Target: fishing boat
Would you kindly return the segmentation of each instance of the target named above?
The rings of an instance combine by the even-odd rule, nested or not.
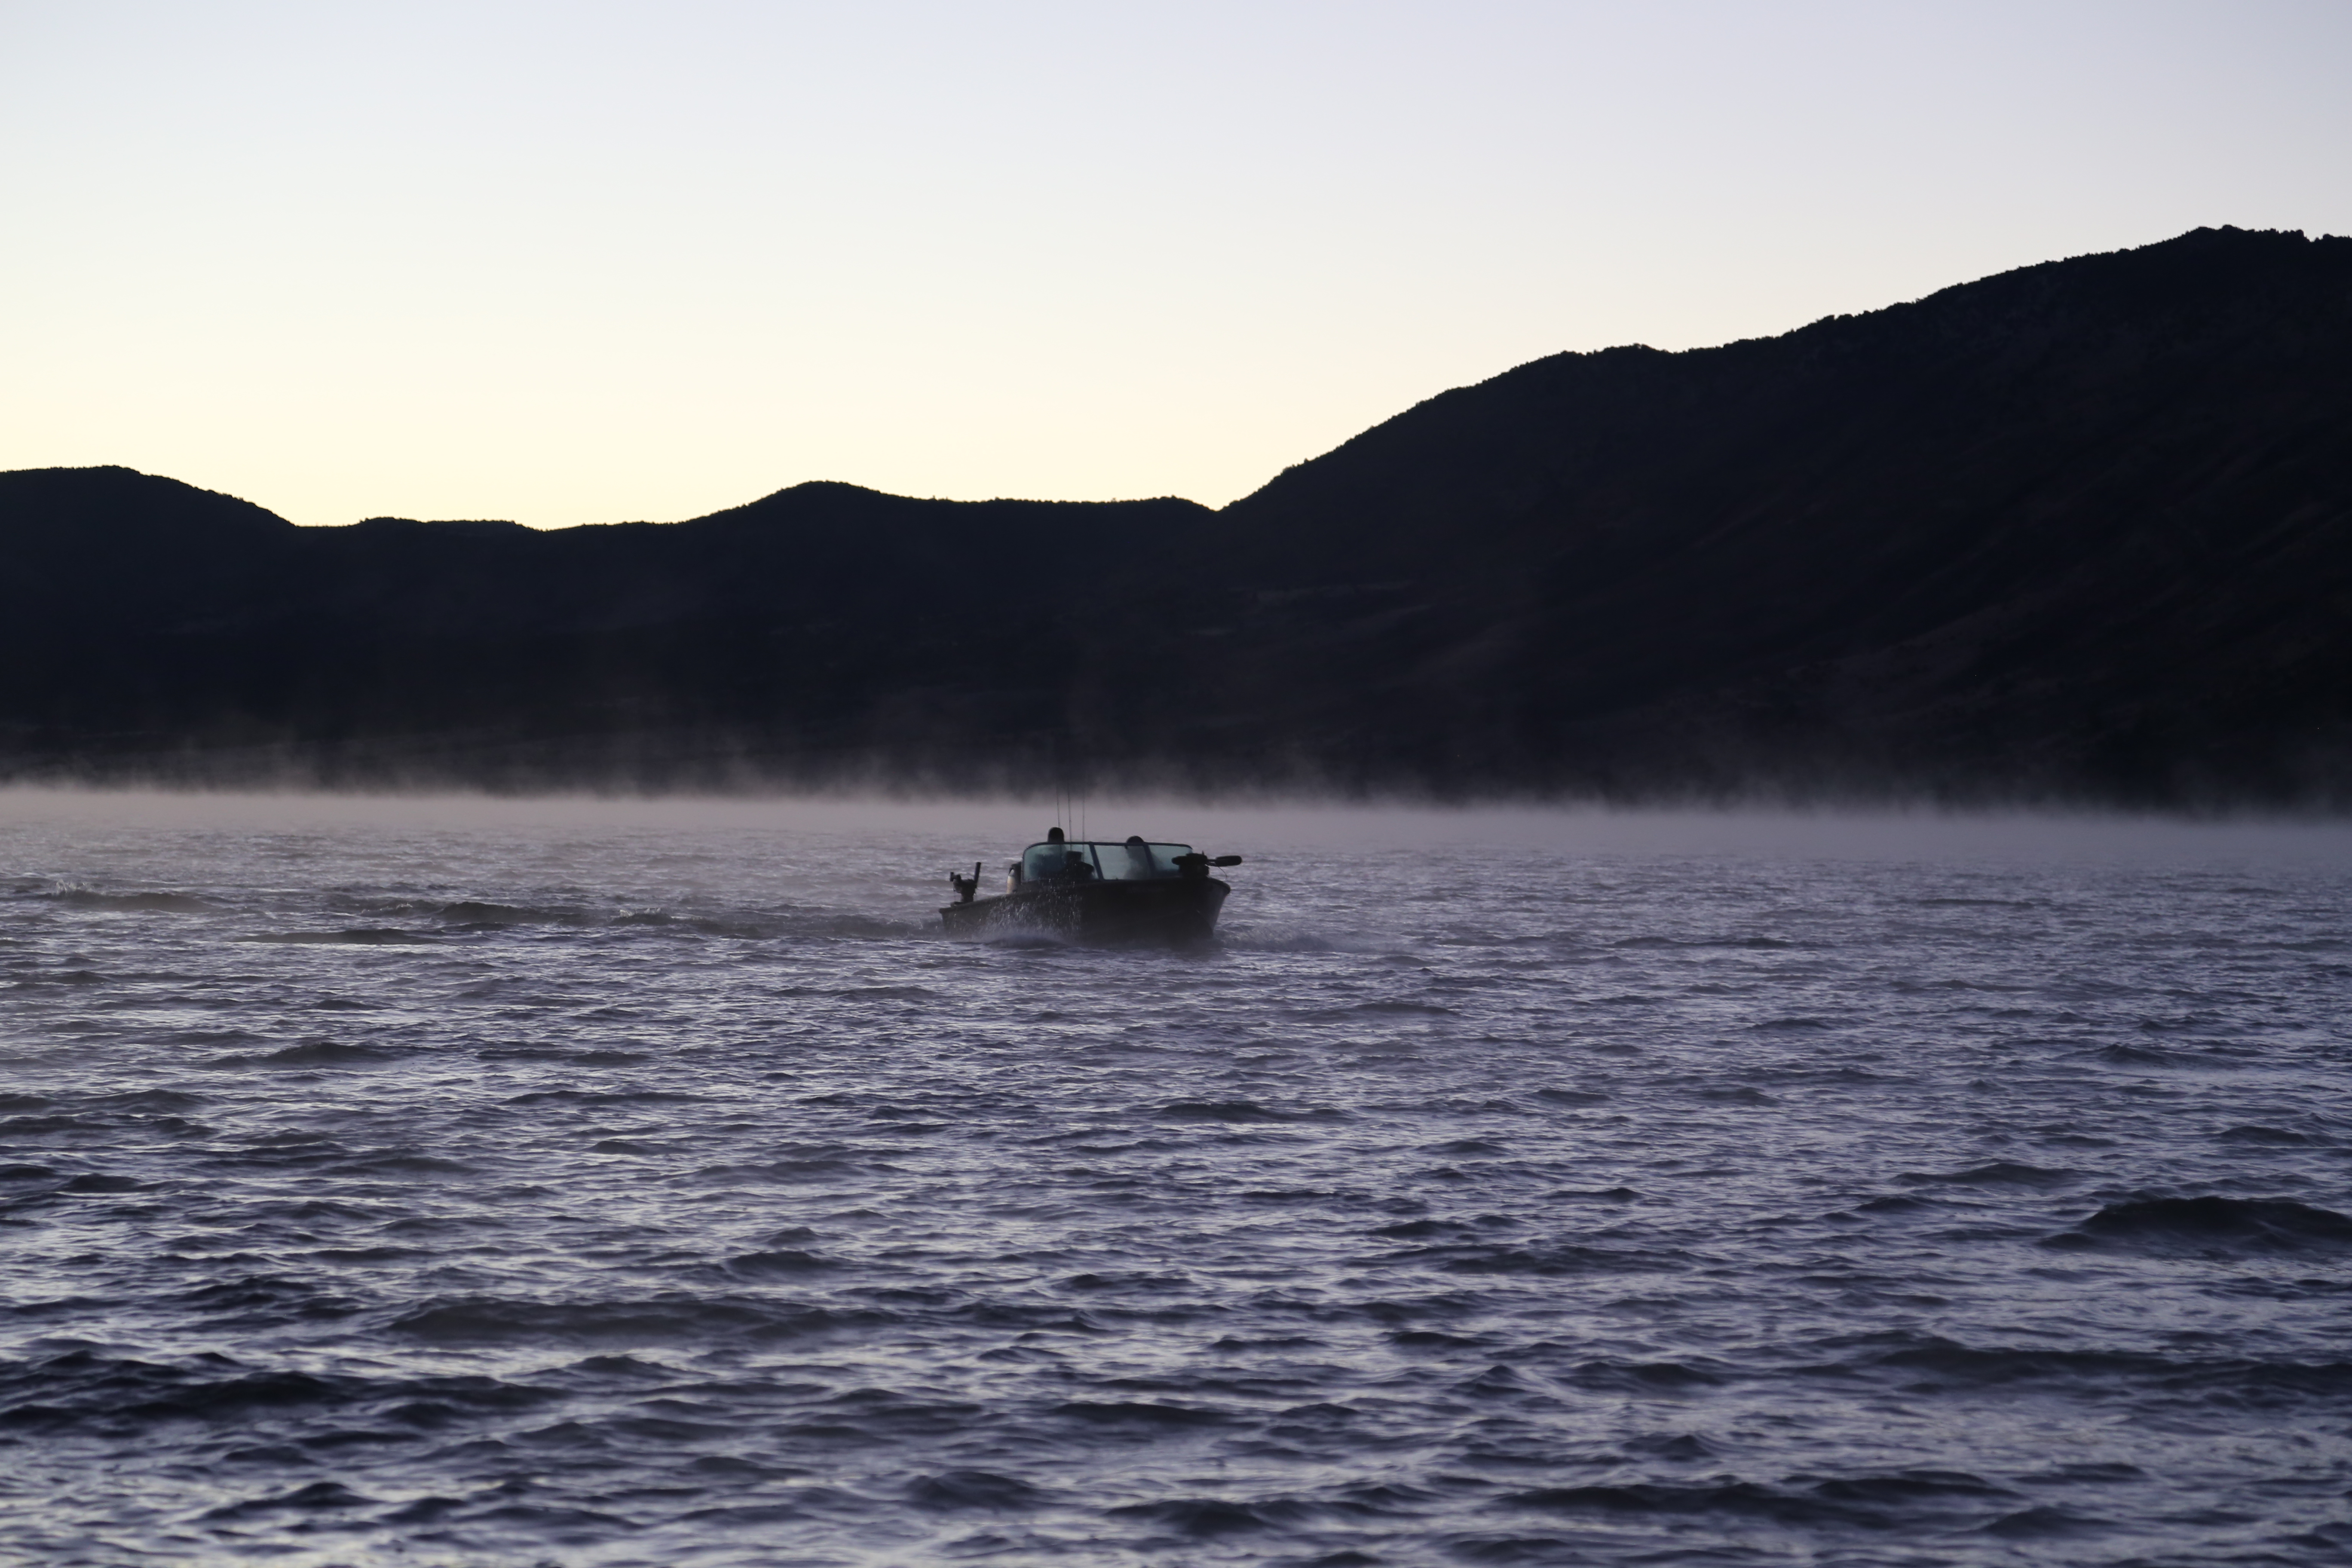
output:
[[[1210,941],[1231,886],[1209,871],[1243,863],[1237,854],[1211,858],[1184,844],[1150,842],[1135,836],[1121,842],[1072,841],[1057,826],[1007,868],[1006,891],[998,897],[978,898],[982,865],[976,862],[971,877],[950,872],[949,879],[960,897],[940,910],[946,933],[962,938],[1035,932],[1091,944],[1194,946]]]

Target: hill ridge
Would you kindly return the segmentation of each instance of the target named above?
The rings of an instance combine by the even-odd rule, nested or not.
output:
[[[0,473],[0,558],[28,607],[0,630],[0,774],[220,776],[273,767],[332,783],[421,776],[517,788],[579,780],[679,786],[882,775],[982,789],[1123,776],[1210,789],[1276,784],[1379,791],[1717,799],[1748,793],[2345,805],[2352,792],[2352,239],[2221,227],[2137,248],[2040,263],[1776,335],[1675,352],[1633,345],[1544,356],[1423,400],[1215,511],[1177,498],[1105,502],[927,500],[813,480],[685,522],[534,531],[482,524],[301,529],[248,503],[118,468]]]

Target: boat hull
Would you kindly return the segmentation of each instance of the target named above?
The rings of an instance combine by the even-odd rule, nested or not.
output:
[[[1187,878],[1031,887],[1005,895],[944,906],[940,911],[947,934],[959,937],[989,937],[1033,933],[1097,945],[1199,945],[1213,940],[1216,921],[1231,886],[1214,878]]]

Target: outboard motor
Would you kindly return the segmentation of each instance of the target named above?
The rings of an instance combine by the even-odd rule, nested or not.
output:
[[[1225,868],[1243,864],[1243,858],[1238,855],[1223,856],[1213,858],[1202,853],[1195,851],[1174,858],[1174,863],[1181,876],[1188,879],[1206,879],[1211,867]]]
[[[971,876],[967,878],[951,871],[948,879],[959,896],[960,901],[969,903],[974,900],[982,863],[975,862]]]

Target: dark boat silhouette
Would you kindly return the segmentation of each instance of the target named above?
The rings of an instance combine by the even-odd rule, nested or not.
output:
[[[946,933],[964,937],[1036,932],[1092,944],[1190,945],[1209,942],[1230,885],[1209,875],[1210,868],[1240,865],[1241,856],[1209,857],[1184,844],[1146,841],[1139,836],[1121,842],[1069,841],[1058,826],[1008,868],[1006,893],[978,899],[980,864],[974,864],[972,876],[949,875],[961,898],[940,910]]]

